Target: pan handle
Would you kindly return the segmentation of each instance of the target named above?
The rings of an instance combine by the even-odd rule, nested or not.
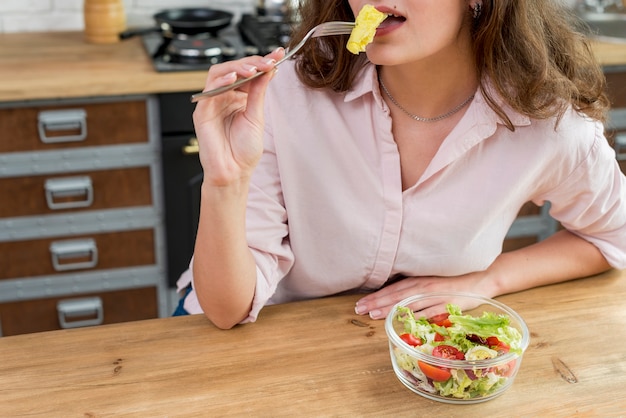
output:
[[[133,37],[162,31],[160,27],[153,27],[151,28],[135,29],[131,29],[124,31],[119,34],[119,39],[121,40],[125,40]]]

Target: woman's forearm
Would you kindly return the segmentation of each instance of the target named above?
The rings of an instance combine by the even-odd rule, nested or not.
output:
[[[504,253],[490,266],[489,271],[496,294],[493,296],[510,293],[535,287],[593,275],[608,270],[610,266],[597,247],[585,240],[567,231],[563,230],[536,244],[514,251]]]
[[[201,306],[206,316],[219,328],[230,328],[245,318],[249,313],[255,290],[256,278],[256,269],[254,260],[246,242],[245,217],[248,184],[248,180],[242,180],[236,184],[222,187],[203,184],[202,191],[200,215],[193,262],[194,286]]]

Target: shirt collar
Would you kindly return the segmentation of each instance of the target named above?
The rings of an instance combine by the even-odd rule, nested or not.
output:
[[[356,100],[365,95],[372,94],[376,103],[384,109],[385,105],[381,93],[378,81],[376,66],[368,61],[359,72],[354,81],[352,88],[345,93],[344,101],[348,102]],[[477,90],[475,99],[471,102],[470,107],[471,111],[466,112],[466,116],[472,115],[481,115],[480,119],[482,123],[486,123],[491,122],[492,125],[503,124],[499,117],[488,104],[480,90]],[[530,118],[512,109],[506,102],[493,88],[492,84],[489,81],[486,86],[494,100],[506,113],[514,126],[525,126],[530,124]]]

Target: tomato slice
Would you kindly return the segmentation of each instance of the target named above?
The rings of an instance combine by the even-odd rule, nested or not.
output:
[[[500,341],[497,337],[493,336],[486,338],[486,345],[487,345],[491,348],[501,353],[508,353],[510,350],[510,346],[506,343],[502,341]]]
[[[436,357],[455,360],[464,360],[465,358],[464,353],[455,347],[448,345],[440,345],[433,348],[432,355]]]
[[[449,315],[449,313],[443,313],[434,316],[429,319],[428,321],[433,324],[444,327],[448,327],[452,326],[452,322],[448,319]]]
[[[400,338],[405,342],[410,345],[414,347],[422,345],[423,343],[421,339],[409,333],[405,333],[400,335]]]
[[[500,342],[500,340],[495,336],[489,336],[491,337],[487,337],[486,341],[487,345],[492,346],[497,346]]]
[[[503,365],[497,366],[494,368],[494,372],[499,375],[502,376],[507,377],[511,377],[515,370],[516,363],[515,359]]]
[[[440,342],[445,340],[445,337],[442,335],[438,333],[435,333],[434,341],[436,342]]]
[[[418,365],[421,371],[430,379],[434,381],[441,382],[448,380],[451,376],[451,374],[448,370],[431,365],[422,361],[418,360]]]

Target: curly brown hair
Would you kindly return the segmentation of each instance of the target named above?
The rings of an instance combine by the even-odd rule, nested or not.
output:
[[[606,121],[610,103],[606,93],[606,82],[602,69],[596,60],[585,35],[579,31],[575,15],[553,0],[483,0],[482,13],[471,28],[475,60],[481,80],[480,88],[490,106],[510,129],[514,129],[511,121],[486,88],[485,80],[489,80],[499,95],[503,97],[510,107],[523,114],[540,119],[555,117],[560,118],[570,104],[574,109],[602,122]],[[299,52],[296,67],[299,77],[304,84],[313,88],[329,88],[340,93],[350,88],[358,72],[367,61],[365,54],[354,55],[345,49],[348,35],[330,37],[316,38],[317,42],[308,42]],[[314,26],[325,21],[353,21],[355,17],[347,0],[301,0],[299,10],[300,24],[295,27],[292,39],[294,43],[301,38]]]

